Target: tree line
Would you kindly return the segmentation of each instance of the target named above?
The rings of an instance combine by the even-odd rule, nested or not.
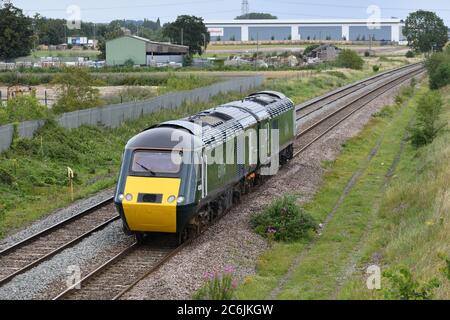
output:
[[[66,42],[66,38],[72,36],[81,36],[98,40],[99,58],[105,59],[105,41],[124,35],[126,29],[132,34],[156,41],[165,41],[189,46],[191,54],[202,54],[205,47],[209,42],[209,35],[201,17],[183,15],[178,17],[176,21],[162,25],[159,18],[155,21],[147,20],[115,20],[108,23],[81,22],[80,29],[76,30],[67,29],[67,23],[65,19],[59,19],[47,18],[37,14],[32,17],[25,16],[22,10],[9,3],[5,3],[0,8],[0,60],[11,60],[18,57],[29,55],[31,51],[39,45],[58,45]]]

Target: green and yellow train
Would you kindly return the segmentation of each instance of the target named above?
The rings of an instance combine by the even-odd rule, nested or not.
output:
[[[282,93],[270,91],[263,91],[251,95],[240,101],[234,101],[193,115],[183,119],[161,123],[142,132],[131,139],[126,145],[115,197],[115,203],[123,221],[124,232],[136,234],[138,240],[142,240],[146,233],[178,233],[182,241],[193,233],[197,233],[216,218],[224,213],[264,175],[274,174],[280,165],[292,158],[296,128],[295,117],[295,108],[293,102]]]

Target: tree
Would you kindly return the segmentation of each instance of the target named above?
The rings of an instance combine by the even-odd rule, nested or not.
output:
[[[437,16],[434,12],[419,10],[412,13],[406,18],[405,25],[403,29],[403,33],[407,40],[409,46],[415,50],[425,53],[432,51],[441,51],[448,40],[448,29],[445,25],[442,19]]]
[[[94,81],[89,71],[81,68],[67,67],[63,73],[56,75],[52,82],[55,85],[59,86],[59,93],[57,102],[53,107],[53,111],[56,113],[70,112],[72,111],[100,106],[102,103],[98,89],[92,87]]]
[[[203,18],[192,16],[186,15],[182,15],[177,17],[176,21],[165,25],[163,31],[163,35],[168,38],[177,43],[189,46],[189,52],[191,55],[196,54],[202,54],[204,45],[206,46],[210,41],[210,36],[204,23]]]
[[[10,3],[6,2],[0,9],[0,60],[8,60],[23,56],[29,55],[32,45],[32,38],[33,34],[32,29],[31,19],[23,15],[22,10],[15,7]]]
[[[106,59],[106,41],[116,38],[117,38],[124,35],[124,33],[118,24],[116,24],[110,28],[112,29],[104,35],[105,36],[101,38],[98,43],[98,50],[101,52],[98,56],[99,59]]]
[[[235,18],[235,20],[242,20],[249,19],[253,20],[262,19],[278,19],[277,16],[274,16],[268,13],[247,13],[249,14],[242,15]]]

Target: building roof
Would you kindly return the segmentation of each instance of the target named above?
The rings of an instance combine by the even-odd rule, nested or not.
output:
[[[291,19],[287,20],[283,19],[244,19],[242,20],[211,20],[205,21],[205,25],[233,25],[262,24],[269,25],[286,24],[290,25],[295,24],[367,24],[369,20],[365,19],[305,19]],[[381,19],[380,22],[382,24],[396,24],[403,23],[402,19],[394,18],[396,19],[391,18],[389,19]]]
[[[108,40],[111,41],[125,37],[129,37],[138,40],[151,44],[162,45],[166,45],[168,46],[182,48],[189,49],[189,47],[187,46],[169,43],[167,42],[160,42],[149,40],[149,39],[133,35],[124,35],[122,36],[114,39]]]

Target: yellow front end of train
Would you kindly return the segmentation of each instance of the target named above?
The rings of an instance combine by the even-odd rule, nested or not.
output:
[[[164,232],[173,233],[177,232],[177,200],[179,193],[181,180],[178,178],[167,178],[128,176],[125,183],[124,196],[122,202],[123,213],[127,222],[129,228],[134,231],[143,232]]]

